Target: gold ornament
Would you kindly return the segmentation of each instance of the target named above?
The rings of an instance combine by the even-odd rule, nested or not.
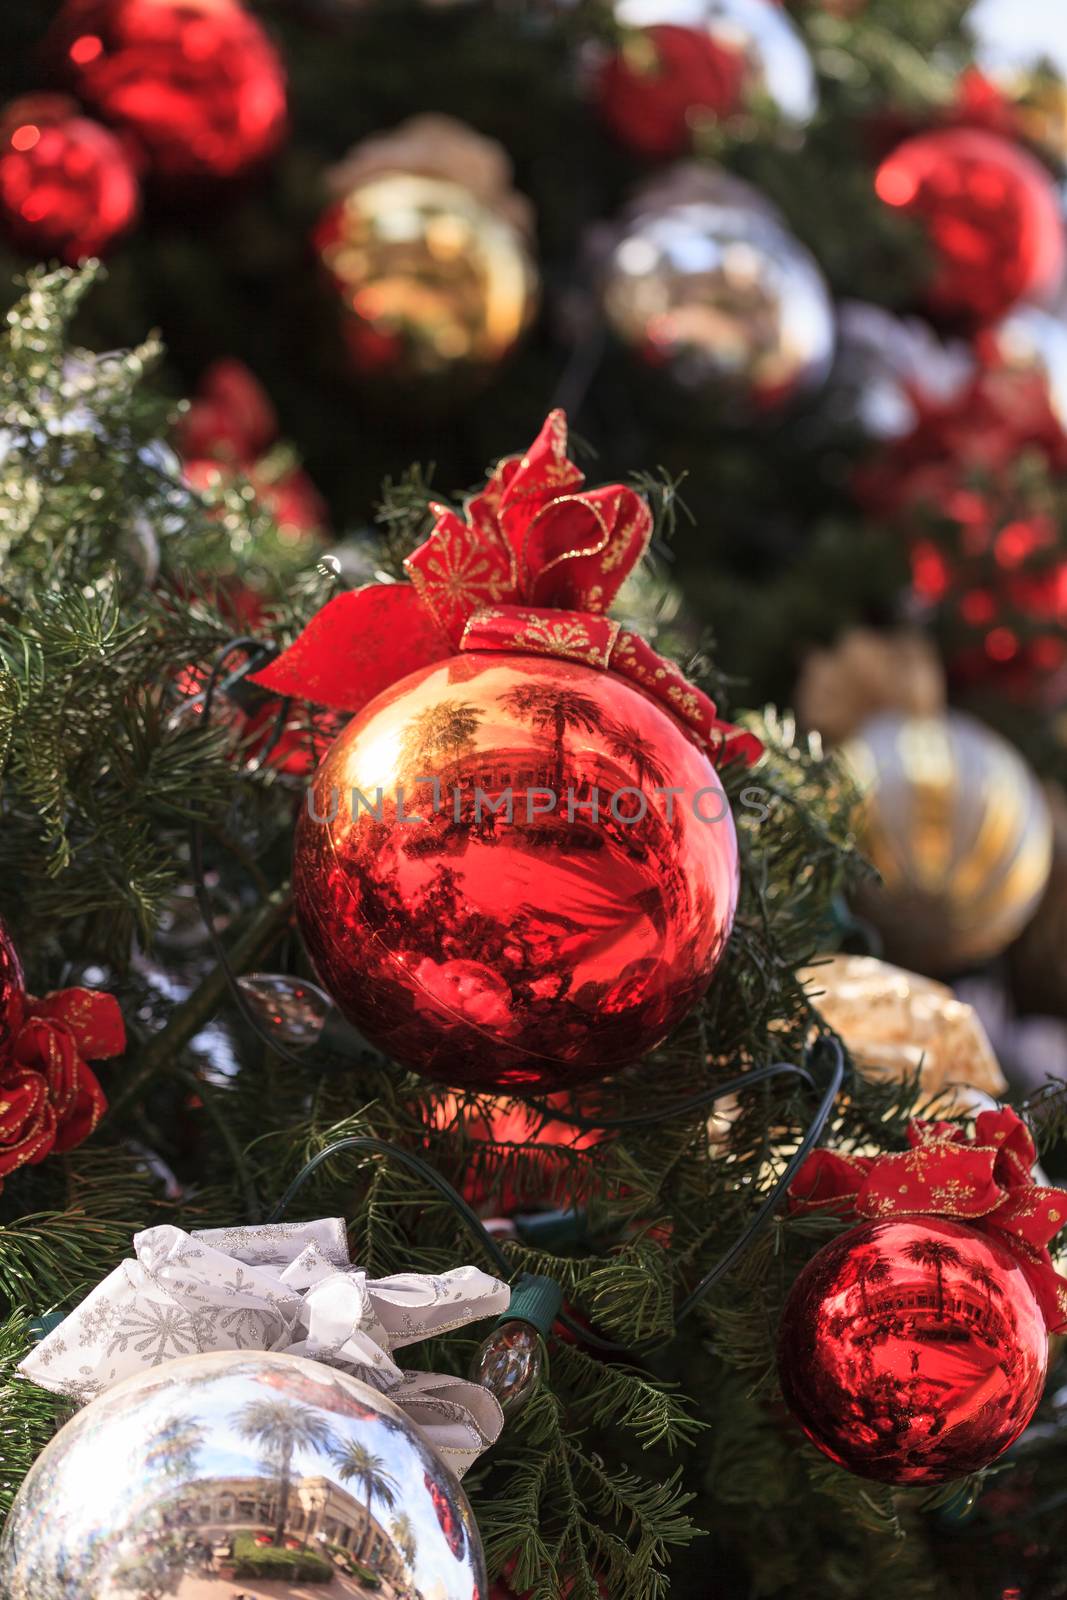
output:
[[[799,721],[807,730],[818,732],[827,744],[836,744],[854,735],[872,716],[892,709],[912,716],[933,717],[945,710],[945,676],[935,649],[924,635],[907,631],[885,633],[857,626],[845,632],[832,648],[812,650],[801,668],[794,698]]]
[[[863,794],[857,824],[860,846],[881,875],[882,884],[863,891],[859,907],[883,935],[887,956],[910,969],[932,974],[956,971],[996,956],[1016,937],[1030,917],[1047,883],[1051,862],[1052,831],[1048,806],[1032,773],[1012,747],[977,721],[956,712],[938,717],[911,717],[891,712],[874,718],[842,752]]]
[[[405,384],[450,377],[488,374],[510,353],[531,321],[539,298],[538,272],[531,252],[532,212],[528,202],[511,188],[511,167],[501,147],[450,118],[430,115],[413,119],[390,134],[363,142],[329,176],[329,185],[336,198],[320,220],[315,237],[316,249],[343,306],[343,333],[358,373]]]
[[[938,1113],[948,1115],[966,1110],[982,1096],[1002,1097],[1008,1087],[975,1008],[959,1000],[947,985],[870,957],[840,955],[798,973],[819,1013],[844,1040],[859,1071],[867,1078],[900,1081],[919,1072],[923,1093],[938,1097]]]

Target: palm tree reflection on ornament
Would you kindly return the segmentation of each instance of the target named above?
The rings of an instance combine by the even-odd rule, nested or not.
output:
[[[988,1268],[978,1263],[968,1270],[968,1278],[984,1291],[987,1307],[991,1312],[993,1296],[1003,1298],[1003,1290],[995,1274]]]
[[[666,787],[668,774],[652,741],[633,730],[617,725],[606,730],[608,747],[613,753],[630,766],[641,781],[651,787]]]
[[[953,1246],[934,1239],[920,1239],[912,1242],[905,1247],[904,1254],[916,1266],[934,1270],[936,1281],[936,1320],[944,1320],[944,1292],[943,1277],[944,1269],[949,1266],[962,1267],[963,1258],[958,1250]]]
[[[207,1427],[195,1417],[184,1414],[177,1414],[164,1420],[150,1437],[146,1448],[145,1461],[147,1468],[157,1470],[181,1482],[191,1480],[196,1474],[198,1457],[204,1446],[207,1434]]]
[[[388,1510],[394,1506],[399,1488],[397,1480],[386,1470],[384,1460],[372,1452],[363,1444],[356,1441],[346,1441],[331,1452],[342,1483],[358,1481],[363,1491],[367,1516],[367,1522],[358,1557],[362,1562],[365,1558],[370,1536],[373,1503],[376,1498]]]
[[[332,1436],[328,1423],[313,1409],[287,1401],[255,1400],[244,1405],[235,1420],[239,1436],[263,1446],[265,1464],[277,1479],[276,1519],[273,1540],[275,1546],[282,1546],[288,1517],[293,1455],[299,1449],[326,1451],[332,1446]]]
[[[554,786],[557,796],[562,792],[565,762],[565,736],[568,729],[593,733],[601,728],[603,720],[601,708],[593,698],[579,690],[553,685],[524,684],[509,690],[501,696],[500,702],[511,714],[535,728],[552,732],[554,752]]]
[[[390,1531],[408,1566],[413,1566],[417,1550],[417,1541],[411,1517],[405,1512],[400,1512],[391,1520]]]
[[[477,749],[473,737],[481,722],[483,713],[477,706],[468,702],[445,700],[416,714],[404,728],[398,765],[400,773],[407,782],[421,776],[428,776],[436,757],[446,756],[454,766]]]
[[[856,1280],[859,1286],[864,1315],[869,1318],[871,1309],[868,1293],[868,1285],[882,1282],[889,1274],[889,1267],[885,1260],[875,1254],[867,1253],[858,1258],[856,1265]]]

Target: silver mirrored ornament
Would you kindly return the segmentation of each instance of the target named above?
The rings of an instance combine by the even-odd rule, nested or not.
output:
[[[287,1600],[321,1592],[334,1600],[445,1600],[477,1600],[488,1591],[479,1535],[461,1485],[399,1408],[349,1373],[297,1357],[248,1350],[189,1356],[145,1371],[106,1392],[69,1421],[38,1459],[18,1493],[0,1543],[0,1589],[6,1600],[229,1600],[244,1593]],[[155,1323],[153,1305],[145,1303],[141,1336],[165,1341],[194,1335]]]
[[[708,406],[723,419],[744,420],[775,412],[822,384],[832,360],[835,338],[834,314],[827,286],[813,257],[787,230],[777,211],[752,187],[715,169],[686,164],[654,182],[633,203],[615,234],[602,276],[602,302],[607,321],[623,342],[653,371],[664,372],[685,402]]]

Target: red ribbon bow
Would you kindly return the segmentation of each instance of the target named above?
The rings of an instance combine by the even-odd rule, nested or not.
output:
[[[125,1048],[125,1031],[120,1009],[113,995],[73,987],[38,998],[16,993],[9,1008],[10,1046],[0,1068],[0,1177],[24,1165],[38,1163],[53,1151],[68,1151],[81,1143],[94,1131],[108,1105],[102,1089],[87,1061],[119,1056]]]
[[[714,703],[644,641],[605,615],[624,581],[646,551],[653,523],[645,498],[619,483],[579,493],[584,477],[568,456],[566,416],[555,410],[526,455],[501,460],[484,489],[467,503],[464,517],[441,505],[431,506],[435,521],[430,537],[404,563],[412,583],[372,585],[334,597],[312,619],[291,647],[251,680],[275,692],[354,713],[400,678],[461,651],[500,650],[560,656],[616,673],[636,683],[675,714],[695,743],[713,753],[753,761],[763,748],[755,737],[718,719]]]
[[[917,1214],[960,1219],[1003,1243],[1021,1265],[1052,1333],[1067,1329],[1067,1281],[1056,1272],[1047,1246],[1067,1221],[1067,1191],[1035,1185],[1031,1172],[1037,1154],[1029,1130],[1015,1112],[1007,1108],[979,1113],[973,1140],[954,1122],[914,1120],[908,1126],[909,1151],[854,1157],[819,1148],[806,1159],[789,1188],[790,1210],[801,1213],[825,1209],[870,1220]]]

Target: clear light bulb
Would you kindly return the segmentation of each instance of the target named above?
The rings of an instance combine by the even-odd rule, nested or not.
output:
[[[306,980],[282,974],[253,973],[238,977],[237,984],[252,1011],[269,1032],[276,1036],[279,1042],[297,1050],[310,1048],[319,1041],[329,1018],[336,1010],[333,1001],[320,987]]]
[[[471,1368],[471,1378],[489,1390],[498,1401],[506,1416],[521,1408],[540,1383],[544,1365],[544,1342],[538,1330],[524,1321],[512,1320],[494,1330],[481,1345]]]
[[[471,1379],[487,1388],[497,1399],[506,1417],[522,1407],[539,1386],[546,1364],[545,1337],[549,1332],[562,1304],[562,1290],[553,1279],[524,1273],[513,1288],[509,1308],[477,1350],[470,1371]]]

